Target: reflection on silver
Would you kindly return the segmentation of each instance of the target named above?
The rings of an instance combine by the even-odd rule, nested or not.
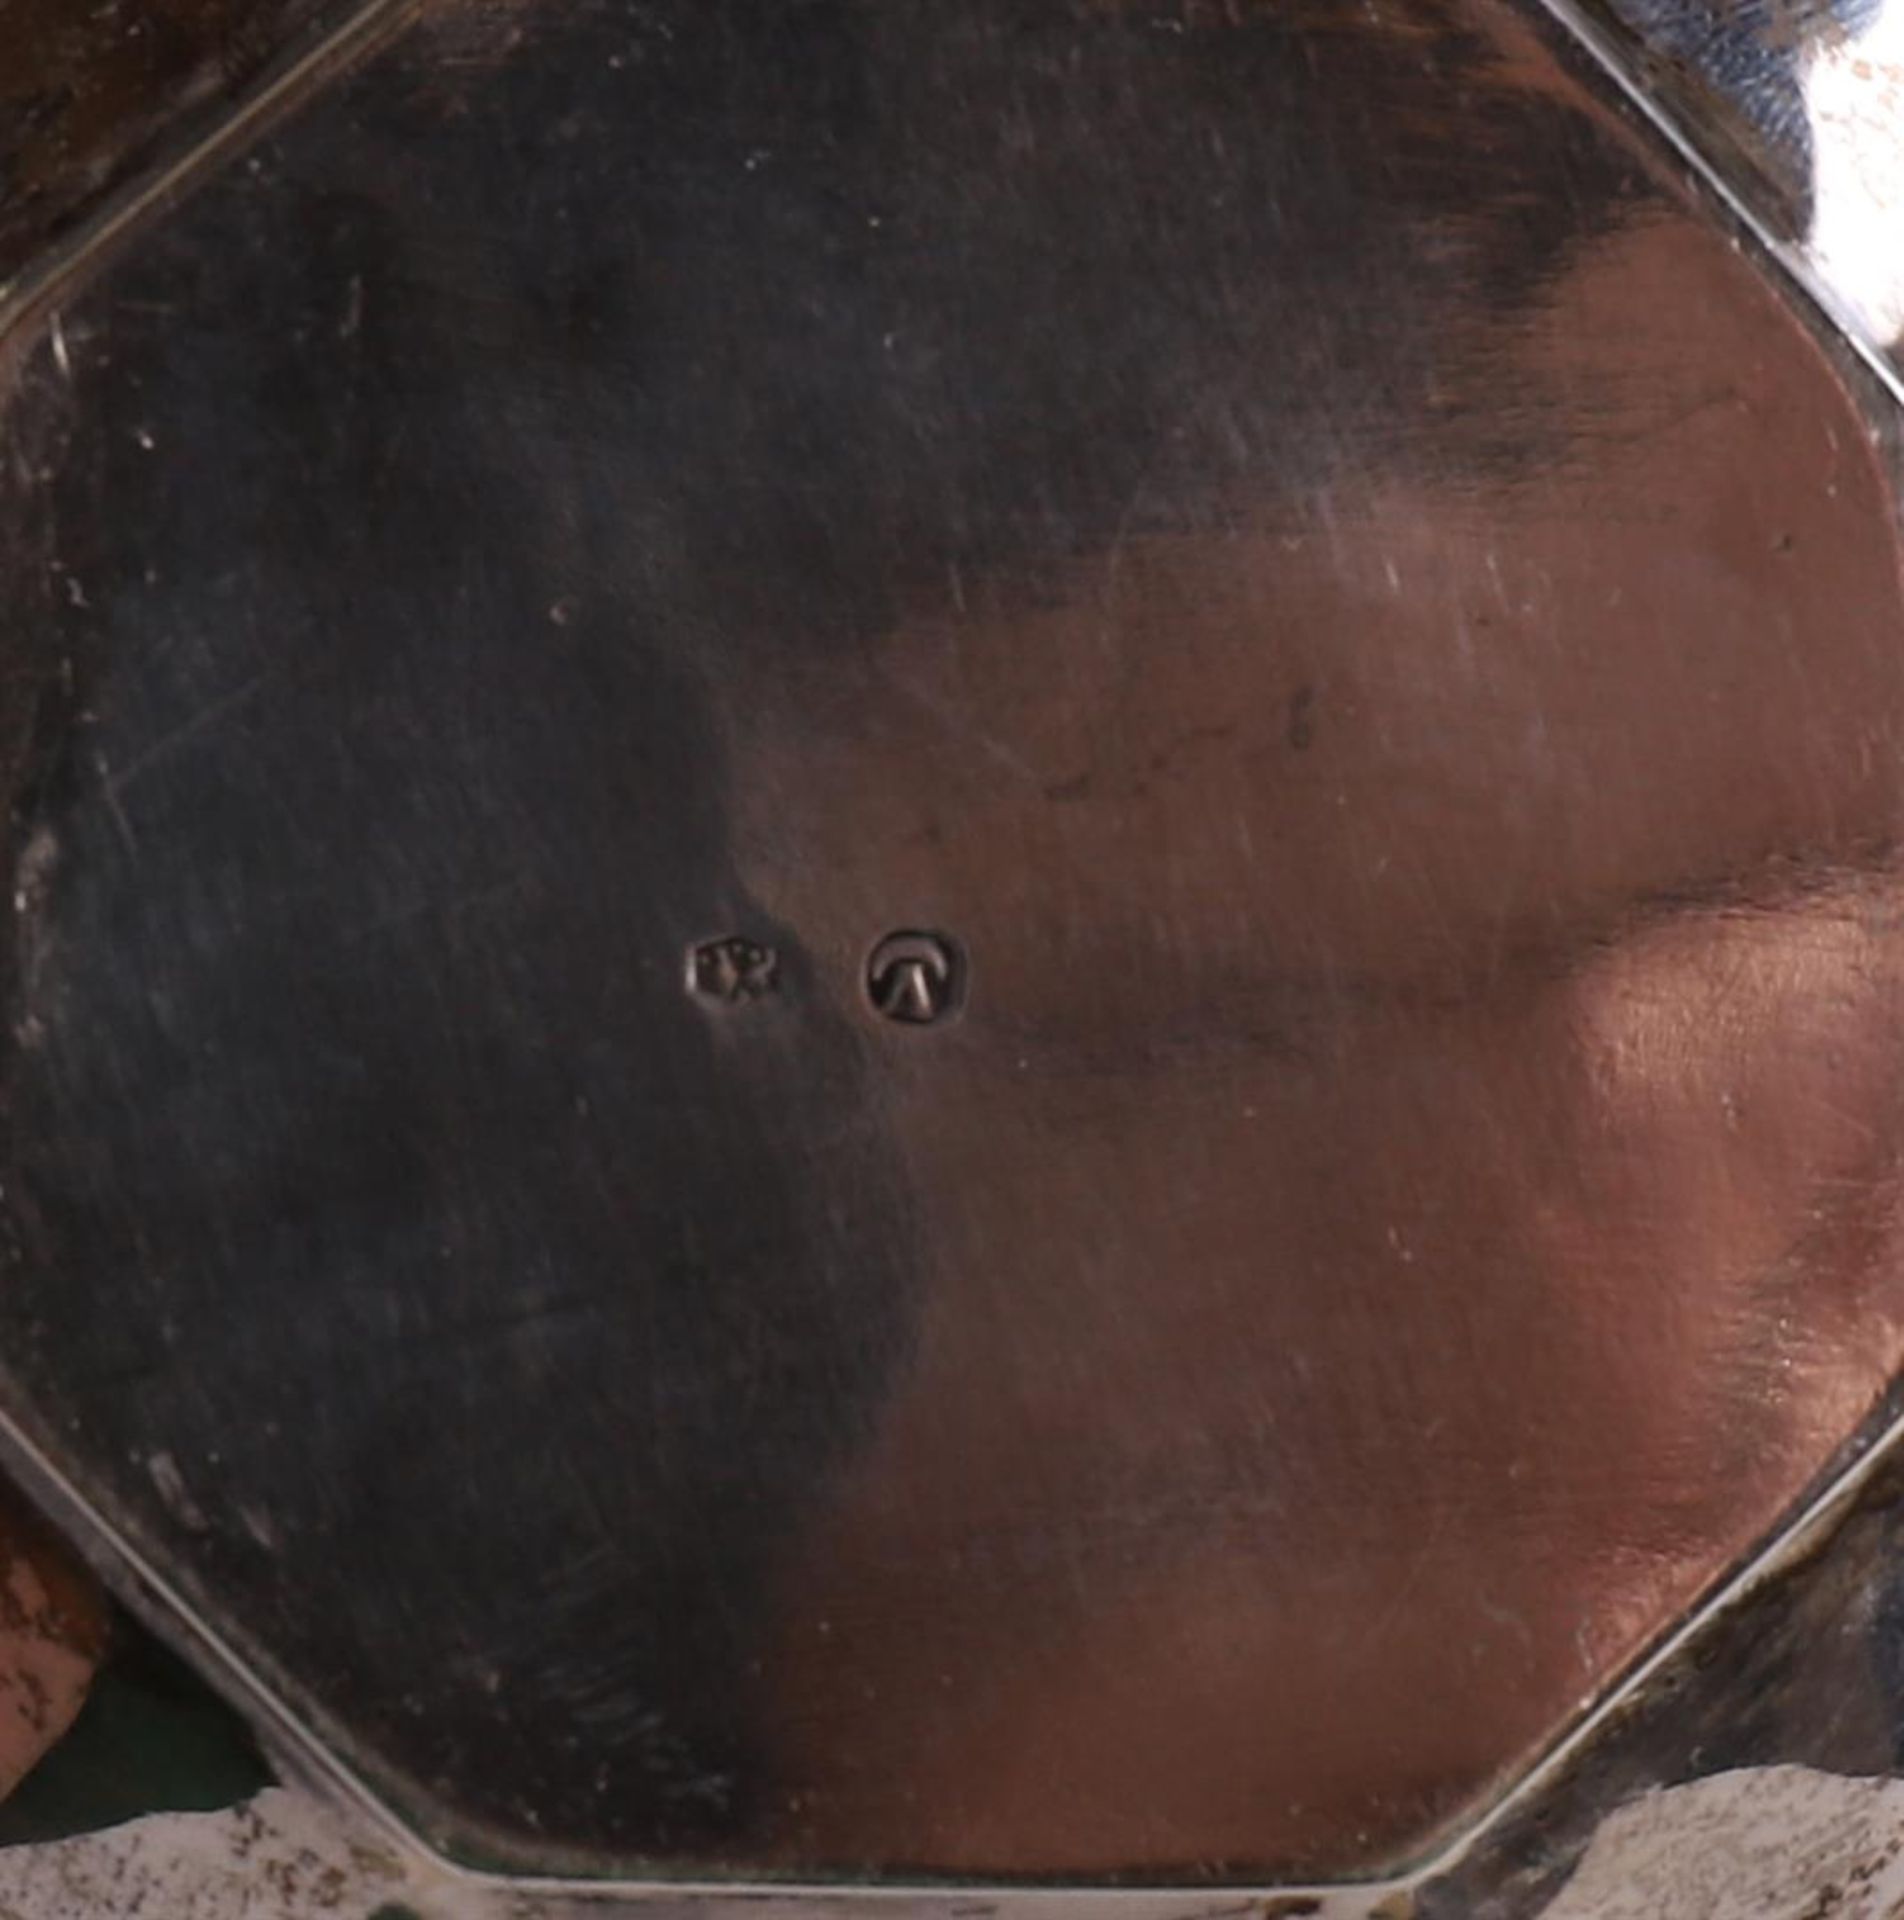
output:
[[[1808,51],[1803,64],[1803,96],[1812,139],[1812,216],[1804,244],[1812,267],[1878,345],[1893,346],[1904,331],[1904,6],[1897,0],[1880,0],[1869,19],[1854,31],[1822,35]]]
[[[1836,317],[1876,350],[1889,349],[1904,329],[1904,6],[1888,0],[1604,0],[1613,21],[1635,43],[1617,64],[1647,110],[1663,114],[1723,185],[1820,289]]]

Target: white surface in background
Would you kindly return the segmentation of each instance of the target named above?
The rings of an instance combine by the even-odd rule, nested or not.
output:
[[[734,1920],[969,1920],[1032,1911],[1013,1900],[954,1890],[941,1895],[889,1894],[872,1901],[823,1895],[792,1898],[758,1890],[703,1901],[660,1893],[642,1903],[601,1895],[542,1896],[492,1889],[421,1857],[407,1858],[368,1822],[305,1790],[271,1789],[229,1812],[155,1815],[103,1832],[47,1845],[0,1849],[0,1920],[374,1920],[391,1907],[418,1920]],[[1104,1900],[1103,1920],[1182,1920],[1188,1910],[1182,1895],[1125,1893]],[[1318,1920],[1388,1920],[1407,1911],[1393,1902],[1349,1894],[1303,1905]],[[1233,1894],[1213,1895],[1201,1920],[1263,1920],[1277,1905]]]
[[[1890,1920],[1904,1911],[1904,1782],[1846,1779],[1794,1766],[1732,1773],[1651,1794],[1611,1816],[1601,1827],[1573,1880],[1541,1920],[1823,1920]]]
[[[1904,334],[1904,0],[1887,0],[1873,26],[1855,37],[1830,37],[1809,54],[1802,84],[1814,144],[1813,171],[1814,216],[1806,247],[1816,271],[1882,346]]]
[[[273,1789],[229,1813],[156,1816],[85,1838],[0,1852],[0,1920],[366,1920],[393,1904],[424,1920],[604,1920],[645,1912],[678,1918],[684,1908],[665,1899],[652,1908],[611,1901],[518,1899],[487,1892],[446,1871],[403,1862],[378,1835],[305,1792]],[[1649,1795],[1608,1818],[1569,1885],[1541,1920],[1887,1920],[1904,1913],[1904,1782],[1847,1779],[1796,1767],[1737,1772]],[[802,1906],[770,1898],[736,1902],[729,1911],[839,1918],[850,1903],[823,1899]],[[983,1909],[990,1903],[955,1894],[942,1901],[898,1900],[869,1908],[896,1917]],[[1232,1898],[1213,1903],[1211,1916],[1257,1915],[1260,1905]],[[1140,1920],[1145,1902],[1107,1902],[1108,1913]]]
[[[469,1906],[428,1905],[429,1890],[416,1890],[394,1855],[356,1835],[317,1801],[301,1794],[275,1789],[228,1813],[156,1816],[79,1839],[0,1851],[0,1920],[255,1920],[366,1920],[385,1904],[399,1901],[425,1920],[476,1920]]]

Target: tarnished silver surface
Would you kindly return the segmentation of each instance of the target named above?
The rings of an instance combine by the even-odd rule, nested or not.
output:
[[[438,1846],[524,1876],[1308,1888],[1285,1911],[1535,1912],[1618,1799],[1709,1769],[1700,1649],[1777,1644],[1836,1714],[1827,1733],[1776,1695],[1741,1764],[1895,1758],[1885,1463],[1829,1514],[1842,1592],[1780,1537],[1889,1426],[1904,1335],[1897,1215],[1904,1021],[1904,603],[1881,291],[1850,292],[1824,129],[1836,27],[1789,74],[1813,141],[1786,252],[1863,305],[1860,342],[1835,334],[1752,230],[1771,202],[1715,148],[1709,192],[1553,19],[1485,0],[1355,6],[593,0],[566,9],[437,6],[180,198],[153,197],[13,311],[4,574],[13,912],[0,1350],[13,1449],[276,1716]],[[1127,1912],[1207,1912],[1229,1895],[1123,1891]]]

